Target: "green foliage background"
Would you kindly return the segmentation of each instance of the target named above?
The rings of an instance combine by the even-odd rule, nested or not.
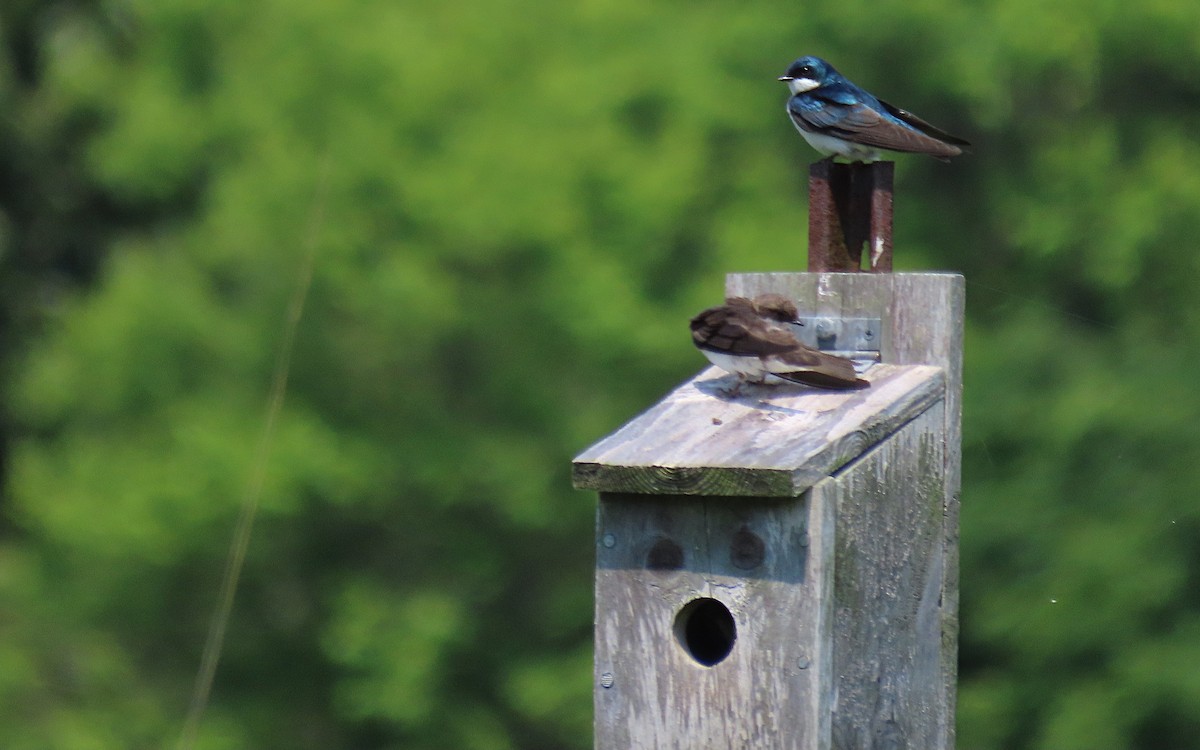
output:
[[[815,157],[787,123],[778,75],[800,53],[823,54],[859,83],[978,144],[955,164],[899,157],[896,250],[904,268],[961,270],[968,277],[959,746],[968,749],[1200,748],[1200,397],[1195,386],[1200,219],[1200,5],[1190,0],[1061,0],[793,3],[477,0],[464,4],[399,1],[11,0],[0,6],[0,341],[4,393],[0,427],[0,745],[7,748],[167,747],[178,735],[234,520],[249,473],[285,308],[307,243],[317,243],[317,267],[260,514],[201,748],[590,748],[592,497],[569,489],[569,458],[702,366],[683,330],[687,317],[720,297],[725,271],[796,270],[804,266],[806,164]]]

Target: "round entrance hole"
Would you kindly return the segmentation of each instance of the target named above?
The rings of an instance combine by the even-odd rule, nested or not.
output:
[[[687,653],[700,664],[711,667],[723,661],[730,653],[736,640],[736,626],[733,616],[725,605],[713,598],[700,598],[691,601],[682,607],[675,618],[674,631],[677,640]]]

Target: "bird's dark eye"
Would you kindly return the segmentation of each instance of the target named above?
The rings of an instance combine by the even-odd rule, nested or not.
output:
[[[797,72],[797,78],[816,78],[816,73],[814,68],[810,65],[803,65]]]

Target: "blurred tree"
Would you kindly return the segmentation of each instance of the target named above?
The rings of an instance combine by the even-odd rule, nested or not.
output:
[[[178,733],[257,433],[284,309],[306,242],[317,242],[318,263],[259,520],[201,747],[581,748],[590,746],[591,499],[569,490],[569,457],[699,367],[682,322],[720,295],[723,272],[803,268],[803,184],[812,153],[786,122],[777,75],[800,53],[824,54],[856,81],[980,145],[953,165],[899,157],[897,258],[909,267],[962,269],[969,279],[960,746],[972,748],[1188,748],[1200,727],[1200,617],[1195,411],[1199,402],[1188,370],[1200,312],[1190,304],[1200,200],[1196,142],[1200,7],[1179,2],[1129,8],[1089,2],[877,3],[718,5],[475,0],[469,7],[395,2],[23,2],[0,8],[0,277],[8,454],[0,574],[0,741],[5,748],[157,747]],[[315,197],[322,163],[330,164],[326,197]]]

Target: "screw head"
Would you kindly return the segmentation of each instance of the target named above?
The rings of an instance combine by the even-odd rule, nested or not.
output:
[[[600,677],[600,683],[601,687],[608,689],[612,687],[615,683],[614,675],[610,672],[603,672]]]

